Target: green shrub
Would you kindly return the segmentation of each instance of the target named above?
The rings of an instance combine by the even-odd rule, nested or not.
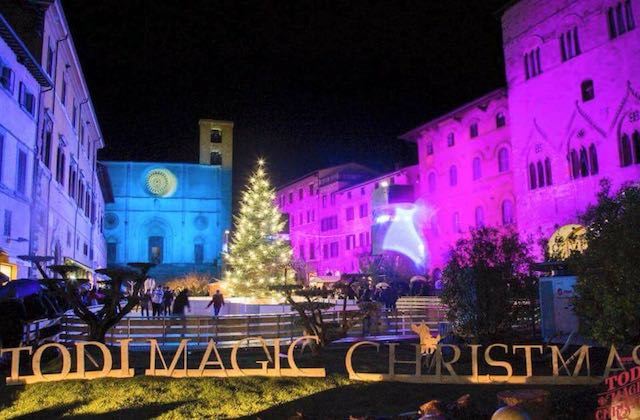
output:
[[[580,219],[587,228],[586,238],[588,246],[582,254],[573,254],[569,259],[571,271],[579,277],[575,288],[578,296],[574,301],[575,311],[580,321],[580,332],[604,344],[637,344],[640,340],[640,306],[638,302],[640,294],[640,186],[624,186],[614,196],[610,196],[610,184],[605,181],[599,194],[597,203],[588,209]]]
[[[459,239],[443,272],[444,287],[441,300],[448,306],[447,317],[453,325],[456,333],[473,341],[486,342],[504,339],[514,326],[523,319],[528,319],[531,327],[536,328],[533,322],[537,300],[537,278],[529,274],[529,266],[532,261],[528,244],[521,242],[517,233],[512,231],[502,232],[495,228],[483,228],[476,230],[472,230],[469,238]]]

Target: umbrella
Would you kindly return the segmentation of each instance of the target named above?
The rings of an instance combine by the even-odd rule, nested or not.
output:
[[[11,281],[6,284],[0,288],[0,299],[7,298],[12,292],[15,292],[15,298],[23,298],[40,292],[45,288],[38,280],[28,279],[19,279],[17,280]]]
[[[386,288],[390,287],[388,283],[382,282],[378,283],[377,283],[375,287],[378,288]]]
[[[419,282],[423,282],[427,283],[428,281],[425,277],[421,276],[414,276],[410,279],[410,283]]]

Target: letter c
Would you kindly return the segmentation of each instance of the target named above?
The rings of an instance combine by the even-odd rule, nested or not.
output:
[[[352,362],[352,358],[353,354],[358,347],[366,345],[370,345],[376,347],[377,352],[379,350],[380,344],[375,342],[367,341],[362,341],[352,345],[348,350],[345,359],[346,368],[349,375],[349,379],[353,379],[357,380],[361,378],[359,375],[353,368]]]

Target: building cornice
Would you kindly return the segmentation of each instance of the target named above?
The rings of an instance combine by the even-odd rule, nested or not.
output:
[[[91,97],[84,75],[82,68],[69,27],[63,8],[59,0],[55,0],[50,10],[58,16],[59,22],[62,27],[62,31],[66,37],[66,42],[70,52],[73,63],[77,70],[80,83],[84,96],[88,101],[87,105],[90,110],[91,116],[94,122],[94,128],[97,134],[97,138],[99,143],[99,148],[103,148],[105,145],[99,122],[97,117],[95,111]]]
[[[29,50],[6,19],[0,13],[0,35],[17,56],[19,62],[33,75],[36,80],[42,87],[49,88],[53,86],[53,82],[40,65],[38,60],[35,59]]]
[[[490,101],[507,96],[506,88],[500,88],[486,94],[455,109],[423,124],[399,136],[399,139],[412,142],[416,142],[422,134],[422,132],[436,127],[443,122],[449,119],[460,119],[461,115],[473,108],[478,107]]]

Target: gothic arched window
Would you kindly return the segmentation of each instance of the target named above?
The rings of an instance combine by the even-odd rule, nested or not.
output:
[[[436,190],[436,181],[435,172],[434,174],[433,172],[428,175],[428,188],[430,193],[434,193]]]
[[[473,180],[476,180],[481,178],[482,177],[481,164],[481,160],[478,156],[473,159],[472,166]]]
[[[538,161],[537,164],[538,187],[542,187],[545,185],[544,172],[543,166],[541,161]]]
[[[573,179],[575,179],[579,178],[580,174],[580,165],[577,151],[574,149],[572,149],[570,155],[571,171],[571,175]]]
[[[449,176],[450,186],[456,186],[457,184],[457,168],[454,164],[454,166],[451,166],[449,172]]]
[[[508,171],[510,167],[509,160],[509,153],[507,149],[503,147],[499,150],[498,157],[499,171],[500,173]]]
[[[624,167],[628,166],[632,164],[632,154],[631,143],[628,134],[622,134],[620,141],[620,152],[621,166]]]
[[[545,161],[545,172],[547,185],[552,185],[553,181],[552,180],[552,172],[551,163],[549,158],[546,158]]]
[[[599,171],[597,152],[596,148],[594,144],[589,145],[589,154],[590,170],[590,174],[592,175],[596,175]]]
[[[530,189],[534,190],[537,186],[537,182],[535,165],[532,162],[529,166]]]
[[[502,127],[506,125],[506,120],[505,116],[503,112],[499,112],[496,116],[496,127],[498,128]]]
[[[635,130],[632,136],[633,147],[635,155],[635,163],[640,163],[640,131],[636,130]]]
[[[504,200],[502,203],[502,221],[503,225],[509,225],[513,223],[513,205],[511,201],[509,200]]]
[[[472,123],[470,126],[470,137],[473,138],[478,136],[478,124],[476,123]]]
[[[586,149],[583,147],[580,148],[580,176],[585,177],[589,175],[589,163]]]
[[[475,217],[476,227],[481,229],[484,225],[484,211],[482,207],[478,206],[475,210]]]

